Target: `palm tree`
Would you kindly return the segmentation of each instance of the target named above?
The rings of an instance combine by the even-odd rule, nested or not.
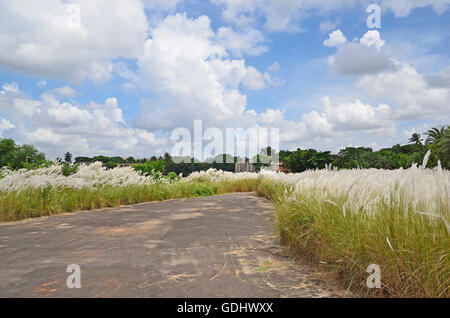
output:
[[[440,128],[432,128],[424,134],[428,136],[425,141],[426,145],[430,145],[434,143],[439,141],[444,134],[447,128],[444,126],[439,129]]]
[[[418,144],[422,144],[422,140],[421,135],[417,133],[413,133],[411,137],[410,139],[409,137],[409,142],[412,143]]]
[[[450,127],[446,127],[448,128],[445,128],[441,137],[433,145],[437,156],[441,162],[442,166],[445,168],[450,169]]]

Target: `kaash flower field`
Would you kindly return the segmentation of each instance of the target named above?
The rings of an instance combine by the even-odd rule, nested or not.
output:
[[[68,212],[175,198],[205,196],[232,192],[255,191],[273,201],[276,211],[274,218],[280,241],[302,259],[330,271],[350,289],[362,295],[375,296],[427,297],[450,297],[450,291],[450,204],[450,171],[439,168],[425,169],[426,164],[398,170],[362,169],[347,170],[323,169],[294,174],[286,174],[269,172],[251,173],[232,173],[214,170],[192,173],[189,177],[173,180],[143,176],[132,168],[118,168],[107,170],[99,162],[91,165],[81,165],[77,173],[66,177],[61,172],[61,166],[57,165],[35,170],[2,171],[0,182],[0,222],[4,222]],[[372,263],[381,267],[382,289],[371,289],[366,288],[367,268]]]

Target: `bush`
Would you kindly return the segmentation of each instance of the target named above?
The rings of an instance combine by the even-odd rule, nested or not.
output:
[[[108,162],[103,165],[108,169],[113,169],[117,167],[119,165],[115,162],[111,161]]]
[[[181,179],[180,178],[175,172],[169,172],[167,176],[167,180],[168,178],[171,183],[172,183],[177,181]]]
[[[66,162],[66,163],[63,164],[61,171],[62,174],[67,177],[74,174],[78,171],[78,165],[72,165]]]
[[[153,176],[157,175],[158,176],[162,175],[165,171],[165,165],[163,160],[158,160],[156,161],[148,161],[145,163],[141,164],[137,164],[133,166],[134,170],[141,172],[143,175],[148,176]]]

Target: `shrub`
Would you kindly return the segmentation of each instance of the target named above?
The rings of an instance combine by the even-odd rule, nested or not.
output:
[[[77,165],[71,165],[71,164],[67,162],[62,165],[61,172],[63,175],[67,177],[76,173],[77,173],[79,166]]]

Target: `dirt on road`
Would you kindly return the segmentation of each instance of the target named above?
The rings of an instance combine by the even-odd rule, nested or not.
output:
[[[337,286],[326,274],[317,272],[313,267],[296,262],[280,247],[274,234],[273,209],[270,201],[249,192],[211,197],[175,200],[34,219],[0,225],[0,297],[228,297],[344,297],[349,295]],[[80,269],[81,288],[68,288],[66,281],[71,273],[65,271],[70,264],[77,264]]]

